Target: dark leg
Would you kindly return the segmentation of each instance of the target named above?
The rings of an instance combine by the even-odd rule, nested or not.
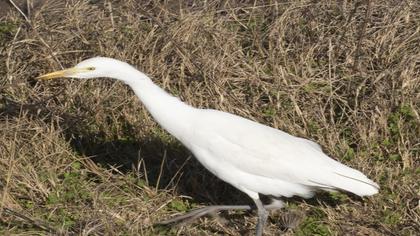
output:
[[[226,210],[248,210],[255,209],[255,207],[247,205],[217,205],[215,206],[209,206],[193,210],[183,215],[178,216],[171,219],[167,220],[157,223],[157,224],[162,225],[166,225],[180,223],[186,224],[191,222],[194,220],[206,215],[213,215],[221,211]],[[261,236],[263,232],[264,226],[267,220],[268,216],[268,210],[279,209],[283,207],[282,201],[275,201],[271,204],[264,206],[262,202],[258,199],[253,199],[255,203],[256,207],[258,211],[258,220],[256,232],[256,236]]]
[[[264,227],[268,217],[268,212],[264,207],[264,206],[260,200],[258,199],[253,199],[257,207],[258,213],[258,221],[256,229],[256,236],[262,236]]]
[[[178,216],[171,219],[160,222],[157,224],[164,225],[165,225],[177,223],[181,221],[181,223],[187,223],[206,215],[210,214],[211,215],[223,210],[252,210],[251,206],[247,205],[218,205],[214,206],[210,206],[197,209],[191,211],[183,215]]]

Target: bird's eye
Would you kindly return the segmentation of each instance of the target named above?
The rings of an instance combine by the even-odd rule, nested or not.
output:
[[[96,70],[95,69],[95,67],[87,67],[86,69],[90,71]]]

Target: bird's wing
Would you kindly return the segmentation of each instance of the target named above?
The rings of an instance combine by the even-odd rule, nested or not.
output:
[[[350,191],[353,187],[342,186],[336,183],[338,179],[343,178],[352,182],[370,185],[376,188],[377,185],[360,172],[344,165],[330,158],[323,153],[319,145],[311,141],[293,136],[281,131],[238,116],[227,113],[214,110],[202,110],[203,113],[195,125],[201,127],[194,130],[194,139],[195,144],[205,148],[214,158],[218,158],[221,162],[225,162],[243,171],[256,175],[295,183],[324,188],[339,188]]]
[[[322,147],[317,143],[313,141],[307,139],[301,138],[300,139],[305,142],[306,142],[313,147],[322,152]]]

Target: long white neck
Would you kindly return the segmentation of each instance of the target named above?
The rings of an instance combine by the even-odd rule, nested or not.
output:
[[[151,79],[141,72],[130,66],[132,68],[124,70],[124,73],[112,76],[113,77],[123,81],[131,87],[135,93],[137,95],[156,121],[166,130],[181,141],[183,140],[183,135],[188,127],[189,122],[190,124],[189,118],[191,118],[191,111],[196,109],[184,103],[177,98],[169,94],[151,81]]]

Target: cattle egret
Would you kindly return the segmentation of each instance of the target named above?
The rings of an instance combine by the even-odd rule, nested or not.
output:
[[[148,76],[126,63],[115,59],[102,57],[95,57],[81,62],[72,68],[54,72],[37,77],[44,80],[62,77],[86,79],[100,77],[105,77],[120,80],[131,87],[153,117],[161,126],[186,146],[194,155],[202,165],[219,178],[247,194],[254,201],[258,214],[258,220],[256,228],[256,235],[262,235],[269,209],[277,208],[283,205],[277,197],[291,197],[295,195],[307,198],[312,196],[318,190],[325,190],[329,191],[340,190],[350,192],[360,196],[368,196],[378,193],[379,186],[359,171],[351,168],[332,159],[326,155],[318,144],[309,140],[293,136],[287,133],[233,114],[211,109],[198,109],[184,103],[177,98],[169,94],[152,82]],[[209,213],[232,209],[251,209],[251,206],[211,206],[195,210],[185,215],[162,223],[171,223],[189,218],[196,218]],[[274,203],[264,206],[260,199],[259,194],[273,197]]]

